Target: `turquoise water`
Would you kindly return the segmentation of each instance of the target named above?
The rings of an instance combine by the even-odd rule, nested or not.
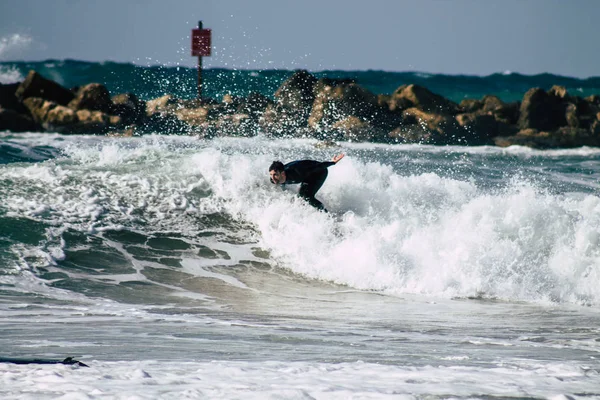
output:
[[[68,88],[95,82],[105,84],[112,94],[132,92],[145,99],[171,94],[181,98],[195,98],[197,90],[196,86],[197,74],[196,69],[176,66],[138,66],[133,64],[109,62],[86,62],[70,60],[49,60],[37,62],[0,62],[0,83],[16,82],[24,77],[32,69]],[[600,78],[596,77],[581,79],[545,74],[528,76],[514,73],[500,73],[481,77],[477,76],[430,74],[414,72],[358,71],[318,71],[312,73],[317,77],[353,79],[375,94],[390,94],[401,85],[414,83],[427,87],[432,91],[459,103],[463,98],[480,98],[487,94],[493,94],[508,102],[520,100],[525,92],[534,86],[548,89],[554,85],[566,86],[570,94],[584,97],[594,94],[600,94]],[[293,72],[288,70],[248,70],[206,69],[204,73],[204,96],[219,99],[226,94],[245,96],[252,92],[257,92],[271,97],[276,90]]]

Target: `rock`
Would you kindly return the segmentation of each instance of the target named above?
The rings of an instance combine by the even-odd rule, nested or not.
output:
[[[413,84],[406,86],[402,86],[394,92],[390,101],[390,110],[402,109],[414,107],[424,111],[433,113],[454,115],[458,113],[459,108],[457,104],[418,85]]]
[[[313,130],[319,132],[325,132],[330,129],[337,122],[345,119],[353,115],[377,128],[390,130],[400,125],[402,119],[400,115],[392,113],[386,108],[379,106],[378,97],[355,83],[340,83],[338,82],[334,85],[330,85],[324,80],[320,80],[315,87],[315,98],[308,121],[308,126]]]
[[[414,143],[425,144],[432,143],[434,142],[433,133],[419,125],[403,125],[391,131],[388,136],[392,142],[410,144]]]
[[[385,140],[387,136],[387,132],[376,128],[367,122],[360,119],[354,116],[350,116],[345,119],[337,122],[332,127],[333,130],[337,130],[345,140],[352,141],[380,141]]]
[[[585,100],[586,101],[589,103],[599,106],[600,106],[600,95],[593,95],[586,97]]]
[[[600,146],[600,137],[590,130],[572,127],[561,127],[556,130],[551,132],[532,129],[523,130],[518,132],[517,135],[505,137],[498,137],[494,138],[494,143],[499,146],[504,147],[511,145],[518,145],[541,149],[558,148],[570,148],[584,146]]]
[[[161,97],[150,100],[146,102],[146,115],[150,117],[151,116],[156,113],[174,112],[177,109],[182,107],[182,101],[170,95],[166,95]]]
[[[163,134],[188,134],[192,130],[189,124],[181,120],[173,114],[165,113],[153,113],[139,124],[135,126],[135,133],[138,134],[152,133]]]
[[[317,82],[316,78],[305,70],[298,70],[278,88],[274,95],[276,101],[280,106],[297,110],[302,113],[309,113],[315,98],[314,89]]]
[[[222,99],[221,104],[225,106],[226,111],[231,113],[235,112],[238,108],[243,102],[243,98],[235,96],[233,96],[230,94],[225,94]]]
[[[491,111],[491,113],[497,121],[509,125],[516,125],[518,122],[520,114],[520,102],[512,102],[510,103],[504,103]]]
[[[255,121],[250,115],[240,113],[238,114],[227,115],[217,120],[217,129],[220,134],[226,136],[237,136],[248,137],[255,136],[258,130],[258,126]]]
[[[595,136],[599,136],[600,138],[600,118],[592,122],[590,129],[591,134]]]
[[[133,93],[124,93],[113,96],[111,100],[113,105],[111,114],[117,115],[122,118],[123,123],[128,124],[139,123],[145,116],[146,105],[145,101],[141,100]]]
[[[510,125],[497,121],[492,114],[470,113],[465,114],[458,114],[456,117],[457,124],[462,127],[467,133],[464,137],[467,145],[484,145],[493,143],[492,138],[498,136],[508,136],[516,133],[516,129]]]
[[[260,125],[279,135],[294,129],[301,129],[307,126],[309,117],[315,97],[314,91],[317,79],[305,70],[298,70],[278,88],[274,95],[277,107],[273,107],[268,104],[262,112],[269,114],[259,122]]]
[[[569,97],[567,89],[563,86],[554,85],[548,92],[548,95],[556,97],[566,101],[567,100],[569,100]]]
[[[297,118],[297,115],[294,110],[277,104],[270,104],[259,118],[258,123],[263,132],[268,135],[276,137],[306,137],[306,121],[302,118]]]
[[[0,107],[9,110],[13,110],[19,113],[28,113],[27,108],[23,106],[21,102],[17,98],[15,94],[20,84],[18,82],[13,84],[0,84]]]
[[[576,127],[571,127],[569,126],[560,128],[551,134],[557,138],[558,146],[568,148],[584,146],[589,146],[596,147],[600,146],[600,136],[594,134],[594,132],[590,129],[584,129]]]
[[[391,95],[383,94],[378,94],[377,97],[377,104],[381,107],[385,109],[389,109],[390,107],[390,101],[392,97]]]
[[[227,114],[229,115],[224,115],[217,119],[205,122],[200,125],[193,127],[192,133],[204,138],[211,138],[221,136],[252,137],[256,135],[258,130],[258,126],[255,120],[251,118],[248,114]]]
[[[72,92],[53,81],[46,79],[36,72],[31,70],[25,79],[19,86],[14,95],[22,102],[26,99],[32,97],[36,97],[55,102],[60,105],[66,106],[74,97]]]
[[[485,95],[482,99],[482,111],[487,113],[488,112],[493,112],[504,107],[505,103],[496,96],[494,95]]]
[[[42,125],[45,120],[50,108],[59,105],[56,103],[51,101],[36,97],[29,97],[23,101],[24,106],[28,109],[34,121],[40,125]]]
[[[568,126],[571,127],[576,127],[574,128],[580,127],[579,115],[577,106],[575,104],[571,103],[567,104],[565,112],[565,118]]]
[[[208,107],[199,107],[197,108],[182,108],[175,111],[174,114],[178,119],[192,126],[199,126],[208,121],[209,120],[210,110]],[[154,115],[160,115],[159,113]]]
[[[18,112],[12,109],[7,109],[0,106],[0,132],[5,130],[13,132],[35,132],[40,130],[41,126],[33,121],[33,119],[27,115]]]
[[[458,106],[461,111],[465,113],[474,113],[479,111],[483,109],[483,101],[475,99],[463,99]]]
[[[98,111],[80,110],[76,111],[68,107],[60,105],[54,102],[39,98],[31,97],[25,100],[24,104],[30,111],[35,122],[39,124],[47,131],[69,134],[77,133],[80,134],[96,134],[105,133],[110,130],[120,128],[121,120],[119,116],[112,116]]]
[[[29,109],[34,120],[39,124],[47,131],[62,133],[71,133],[73,127],[78,121],[75,111],[65,106],[63,106],[55,102],[35,97],[29,97],[24,101],[24,105]]]
[[[236,112],[238,114],[247,114],[252,118],[256,120],[263,114],[266,109],[272,102],[271,100],[264,96],[258,93],[251,93],[245,101],[242,101],[240,105],[237,107]],[[294,110],[299,113],[302,113],[302,110]],[[297,117],[301,118],[300,116]]]
[[[68,107],[76,111],[84,109],[94,111],[100,111],[104,113],[111,113],[113,109],[113,103],[109,92],[104,85],[96,83],[92,83],[79,88],[75,97],[75,98],[68,103]]]
[[[78,122],[75,131],[83,133],[107,133],[110,129],[119,129],[122,122],[121,117],[107,114],[99,111],[92,111],[85,109],[76,111]]]
[[[531,88],[524,96],[520,109],[520,116],[518,121],[518,125],[521,130],[530,128],[542,131],[551,131],[568,124],[565,117],[565,107],[560,99],[554,95],[551,96],[542,89],[538,88]]]
[[[458,144],[463,142],[465,134],[464,129],[460,128],[453,117],[446,114],[440,114],[431,112],[427,112],[414,107],[406,110],[402,114],[405,125],[410,125],[418,128],[416,132],[421,132],[426,140],[418,140],[422,143],[428,142],[436,144]]]

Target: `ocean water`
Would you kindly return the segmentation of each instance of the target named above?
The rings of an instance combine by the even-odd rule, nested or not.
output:
[[[507,102],[520,101],[527,90],[534,87],[538,87],[548,90],[554,85],[565,86],[571,95],[582,97],[600,93],[600,76],[581,79],[549,74],[524,75],[507,71],[486,76],[450,75],[415,72],[395,72],[371,70],[367,71],[311,71],[316,78],[354,79],[358,84],[376,94],[390,94],[403,84],[418,84],[426,87],[430,90],[458,103],[465,98],[481,98],[487,94],[495,95]],[[104,84],[112,94],[132,92],[144,99],[155,98],[167,94],[186,99],[197,97],[197,72],[195,68],[174,65],[170,66],[143,66],[126,63],[106,62],[88,62],[72,60],[48,60],[33,62],[0,62],[0,83],[13,83],[23,80],[30,70],[36,70],[44,76],[70,88],[96,82]],[[203,75],[203,96],[220,100],[223,95],[246,96],[254,91],[271,98],[277,89],[294,72],[289,70],[237,70],[213,68],[205,68]]]
[[[0,399],[157,399],[589,399],[600,398],[600,189],[600,150],[589,148],[541,151],[518,147],[440,147],[417,145],[342,144],[323,148],[316,141],[226,138],[211,140],[172,136],[129,138],[3,133],[0,142],[0,358],[61,360],[71,355],[91,367],[0,363]],[[318,212],[297,197],[293,186],[284,190],[269,184],[267,169],[272,160],[328,159],[341,151],[347,156],[329,171],[329,177],[318,195],[331,213]]]

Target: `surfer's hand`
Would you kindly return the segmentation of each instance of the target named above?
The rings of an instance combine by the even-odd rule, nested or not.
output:
[[[340,154],[339,154],[333,157],[332,161],[335,163],[336,163],[342,159],[342,158],[346,155],[342,153]]]

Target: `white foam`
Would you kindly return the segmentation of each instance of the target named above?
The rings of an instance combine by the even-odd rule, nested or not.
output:
[[[16,68],[3,65],[0,65],[0,84],[11,84],[20,82],[24,80],[24,78],[20,72]]]
[[[10,212],[32,218],[41,218],[56,225],[92,232],[123,227],[143,216],[158,230],[196,232],[194,215],[225,212],[257,228],[239,232],[266,249],[283,266],[306,276],[369,290],[383,290],[393,294],[410,293],[449,297],[484,296],[527,301],[552,301],[596,304],[600,303],[600,288],[593,284],[600,275],[600,197],[590,194],[552,194],[517,176],[501,190],[480,188],[472,180],[446,178],[434,173],[403,175],[388,165],[364,160],[350,154],[339,164],[329,169],[329,177],[318,195],[333,214],[319,213],[296,196],[297,186],[283,190],[268,183],[266,169],[272,160],[329,157],[341,149],[315,150],[312,141],[271,141],[260,138],[249,140],[223,139],[205,142],[189,138],[142,138],[138,140],[117,140],[75,137],[62,144],[68,159],[6,169],[2,175],[26,183],[24,193],[17,187],[3,195]],[[351,144],[344,151],[369,148],[382,159],[403,156],[424,163],[413,147]],[[51,252],[53,258],[60,259],[62,255],[58,244]],[[418,151],[449,151],[440,148],[422,147]],[[50,188],[31,192],[31,187]],[[551,153],[548,157],[565,157]]]
[[[402,177],[385,165],[363,162],[348,156],[338,165],[329,169],[329,178],[318,195],[339,218],[318,212],[295,197],[291,191],[282,192],[264,183],[265,168],[273,156],[254,157],[238,154],[228,155],[212,148],[195,156],[194,161],[212,189],[229,211],[255,223],[261,231],[263,245],[286,266],[298,273],[363,289],[387,290],[392,293],[410,293],[447,296],[485,296],[532,301],[559,301],[597,303],[600,299],[600,290],[592,287],[600,269],[597,222],[600,217],[600,199],[594,195],[560,196],[545,193],[526,181],[516,180],[502,192],[486,192],[471,182],[444,178],[432,173]]]
[[[461,398],[477,398],[483,395],[511,398],[578,398],[577,394],[585,393],[587,397],[599,395],[600,379],[597,371],[577,365],[550,363],[543,365],[501,365],[491,368],[448,366],[434,366],[414,367],[398,365],[384,365],[361,362],[345,363],[278,362],[274,361],[254,362],[217,360],[210,362],[159,362],[155,361],[113,362],[90,361],[83,359],[91,368],[56,365],[20,365],[0,364],[0,394],[7,398],[85,398],[100,396],[110,398],[183,398],[306,399],[346,399],[351,398],[372,399]]]

